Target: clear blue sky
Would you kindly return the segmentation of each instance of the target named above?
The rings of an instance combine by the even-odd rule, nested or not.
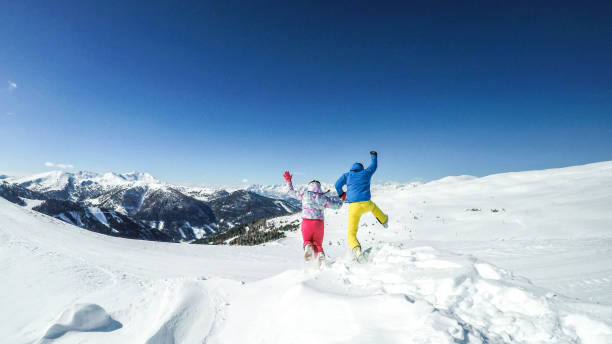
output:
[[[480,176],[500,172],[559,167],[612,159],[612,2],[551,2],[549,7],[534,7],[535,2],[483,2],[479,4],[432,2],[398,5],[356,1],[217,1],[169,2],[114,1],[3,1],[0,7],[0,173],[27,174],[49,170],[45,163],[73,165],[75,170],[110,171],[145,171],[169,182],[200,184],[279,183],[285,168],[297,172],[298,183],[315,178],[332,182],[355,161],[367,161],[370,149],[379,151],[378,181],[430,180],[449,175],[469,174]]]

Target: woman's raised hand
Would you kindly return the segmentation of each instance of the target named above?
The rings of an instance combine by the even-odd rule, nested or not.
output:
[[[290,183],[292,179],[292,175],[287,171],[285,171],[283,175],[284,178],[287,183]]]

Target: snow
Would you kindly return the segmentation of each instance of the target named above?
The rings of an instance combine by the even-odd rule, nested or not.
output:
[[[122,327],[120,323],[112,319],[103,308],[95,304],[75,304],[64,312],[59,318],[57,322],[52,325],[42,337],[44,339],[56,339],[71,331],[92,332],[101,331],[113,331]]]
[[[245,186],[230,188],[232,187],[227,188],[228,191],[245,190],[254,192],[263,196],[286,200],[292,197],[288,195],[286,184],[263,185],[259,184],[254,184]],[[395,191],[410,189],[423,184],[419,182],[405,183],[387,182],[382,184],[373,184],[372,187],[373,192],[377,192],[381,193],[388,192],[397,192]],[[336,193],[334,183],[325,182],[321,182],[322,189],[325,191],[329,190],[334,196]],[[307,184],[298,184],[294,183],[294,189],[299,190],[307,190]],[[464,179],[469,178],[476,178],[469,176],[460,176]],[[460,178],[458,177],[446,177],[449,178]]]
[[[279,207],[280,206],[285,209],[285,211],[289,212],[290,213],[294,212],[293,211],[293,210],[286,206],[283,202],[277,201],[275,201],[275,205],[276,203]]]
[[[120,174],[121,173],[100,173],[81,171],[72,175],[79,184],[86,181],[96,183],[103,186],[112,186],[130,184],[138,185],[143,184],[160,184],[162,183],[148,173],[132,172]]]
[[[26,177],[11,178],[7,179],[8,182],[20,184],[25,183],[38,183],[36,191],[45,191],[62,190],[67,185],[72,174],[67,172],[59,171],[53,171]]]
[[[65,188],[71,180],[78,185],[85,183],[91,183],[99,185],[103,187],[112,187],[120,185],[131,185],[135,186],[142,185],[165,185],[148,173],[133,172],[121,174],[115,173],[99,173],[84,171],[73,173],[61,171],[52,171],[26,177],[10,177],[6,179],[9,183],[24,184],[30,189],[42,192],[61,190]]]
[[[275,243],[249,247],[176,244],[123,239],[90,232],[0,199],[0,295],[0,330],[6,343],[27,343],[51,341],[59,343],[383,343],[612,343],[612,224],[612,161],[561,169],[500,174],[482,178],[456,177],[424,184],[386,184],[373,187],[373,200],[391,217],[389,228],[384,230],[371,215],[364,215],[358,236],[365,247],[373,247],[370,263],[361,265],[349,260],[345,243],[347,207],[326,212],[325,248],[329,261],[320,269],[301,262],[301,233],[293,232]],[[299,214],[272,220],[276,223],[296,221]]]
[[[207,187],[203,186],[197,187],[190,187],[178,185],[172,185],[172,189],[173,188],[189,196],[201,201],[208,202],[212,200],[218,192],[224,191],[223,189],[218,187]]]
[[[265,185],[258,184],[254,184],[235,188],[228,188],[229,192],[243,189],[249,191],[262,195],[266,197],[281,199],[289,199],[290,197],[287,192],[287,188],[286,184]],[[335,193],[335,189],[332,183],[326,183],[322,182],[321,185],[323,190],[329,190]],[[294,190],[306,190],[308,184],[294,184]]]
[[[141,194],[136,208],[135,207],[134,211],[138,211],[141,209],[147,194],[150,191],[151,187],[147,186]]]
[[[576,327],[563,320],[573,312],[556,298],[547,296],[529,284],[528,280],[519,278],[504,270],[488,265],[487,270],[505,278],[501,281],[481,276],[470,257],[459,257],[427,247],[404,248],[385,244],[373,256],[373,262],[366,266],[340,261],[321,271],[304,272],[297,270],[288,271],[272,278],[247,285],[237,297],[231,299],[226,328],[241,328],[241,331],[225,331],[212,343],[258,343],[267,341],[283,343],[338,342],[442,343],[465,342],[575,342],[579,328],[600,328],[597,334],[593,334],[593,342],[609,340],[609,326],[592,319]],[[316,328],[315,332],[305,331],[305,327]],[[256,318],[249,309],[258,309]]]
[[[414,239],[439,240],[489,240],[498,239],[612,237],[610,226],[612,222],[612,214],[609,210],[612,203],[612,182],[612,162],[594,164],[553,170],[498,174],[476,179],[461,179],[451,184],[434,181],[405,191],[396,192],[377,198],[377,189],[373,191],[374,199],[380,207],[392,214],[390,224],[396,228],[406,225],[414,230]],[[465,211],[477,207],[481,212]]]
[[[74,224],[72,220],[70,220],[64,213],[60,213],[58,217],[62,220],[68,223]]]
[[[193,231],[194,235],[196,239],[199,239],[203,238],[206,234],[206,230],[204,228],[196,227],[191,227],[191,228]]]
[[[129,182],[133,182],[135,181],[149,183],[158,184],[161,182],[148,173],[134,172],[129,172],[131,173],[120,174],[119,176],[123,179]]]
[[[21,199],[26,202],[26,206],[24,206],[28,209],[31,209],[40,205],[46,201],[42,200],[36,200],[24,198]]]
[[[76,225],[79,227],[83,227],[83,223],[79,213],[75,211],[71,211],[70,214],[77,222]]]
[[[89,207],[89,212],[100,222],[107,227],[111,227],[110,226],[104,214],[99,208],[93,207]]]

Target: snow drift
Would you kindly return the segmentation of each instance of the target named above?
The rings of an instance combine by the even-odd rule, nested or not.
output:
[[[123,326],[120,323],[112,319],[103,308],[95,304],[75,304],[61,315],[57,322],[52,325],[42,337],[44,343],[44,339],[56,339],[71,331],[82,332],[104,332],[117,330]]]

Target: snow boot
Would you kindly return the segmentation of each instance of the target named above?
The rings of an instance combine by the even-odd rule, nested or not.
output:
[[[311,244],[306,244],[304,247],[304,257],[305,261],[310,261],[312,258],[314,254],[314,252],[313,248]]]
[[[367,263],[370,259],[369,257],[372,251],[372,247],[370,247],[364,250],[362,250],[360,246],[356,246],[352,251],[353,256],[355,261],[359,263],[363,264]]]
[[[320,252],[317,257],[319,261],[324,261],[326,258],[325,254],[322,252]]]
[[[357,246],[352,249],[352,253],[354,260],[359,261],[361,257],[362,253],[361,247],[359,246]]]
[[[323,265],[325,261],[326,257],[324,253],[322,252],[320,252],[317,257],[317,259],[319,266]]]
[[[386,214],[385,213],[386,219],[386,220],[383,224],[377,217],[377,221],[386,229],[388,228],[389,218],[390,217]]]

